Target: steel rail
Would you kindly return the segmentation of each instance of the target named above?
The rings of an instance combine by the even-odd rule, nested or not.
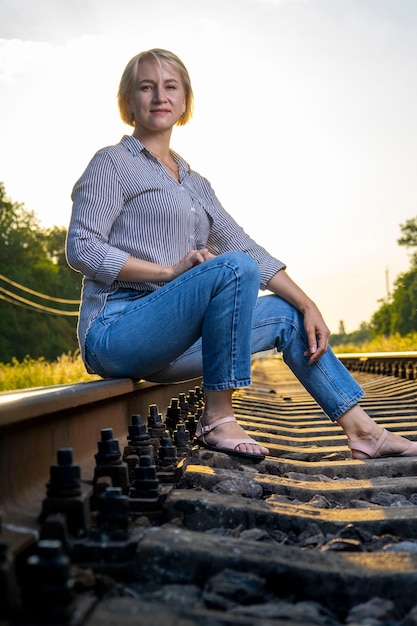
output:
[[[50,466],[56,462],[57,448],[72,448],[77,462],[82,466],[90,466],[102,428],[113,428],[114,436],[125,439],[132,414],[147,415],[149,405],[155,403],[164,408],[169,404],[171,397],[189,391],[190,387],[199,384],[200,380],[170,385],[161,385],[128,379],[108,379],[96,381],[6,392],[0,393],[0,514],[14,517],[14,511],[18,516],[26,509],[25,502],[29,502],[30,508],[41,497]]]

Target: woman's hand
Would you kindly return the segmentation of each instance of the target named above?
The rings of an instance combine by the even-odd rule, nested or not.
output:
[[[173,279],[187,271],[192,268],[210,259],[214,258],[214,255],[205,248],[198,250],[192,250],[180,261],[172,267],[173,274],[172,279]]]
[[[287,301],[298,309],[304,315],[304,326],[307,336],[309,349],[303,355],[309,357],[309,365],[321,358],[328,348],[330,332],[317,306],[300,288],[288,275],[284,270],[280,270],[271,278],[266,287]]]
[[[199,250],[192,250],[180,261],[176,264],[172,266],[164,266],[151,262],[138,259],[130,256],[126,261],[118,276],[118,281],[135,282],[169,282],[178,276],[195,266],[214,257],[206,248]]]
[[[304,309],[304,326],[307,336],[309,349],[304,354],[304,356],[309,356],[309,365],[321,358],[328,348],[330,332],[320,312],[314,303],[313,303]]]

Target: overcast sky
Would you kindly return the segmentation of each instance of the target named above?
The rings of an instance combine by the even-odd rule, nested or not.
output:
[[[224,206],[253,237],[289,266],[287,271],[319,305],[332,331],[337,332],[342,319],[348,332],[357,329],[362,321],[368,322],[398,275],[409,269],[408,252],[397,245],[401,223],[417,215],[417,0],[135,0],[0,0],[0,177],[10,198],[35,212],[43,225],[68,225],[71,208],[70,191],[95,151],[133,132],[118,117],[116,95],[120,76],[128,60],[139,51],[153,47],[170,48],[182,58],[191,73],[196,102],[194,119],[185,127],[175,129],[172,145],[194,168],[210,180]]]

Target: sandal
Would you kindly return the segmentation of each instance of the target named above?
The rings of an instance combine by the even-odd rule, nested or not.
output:
[[[258,453],[251,453],[238,450],[235,448],[241,444],[252,444],[259,445],[255,440],[249,437],[238,439],[240,438],[234,438],[224,439],[215,445],[210,444],[205,440],[205,435],[219,426],[223,424],[236,421],[235,417],[230,416],[228,417],[221,418],[206,426],[202,425],[202,419],[199,420],[196,428],[195,439],[197,440],[198,444],[212,451],[221,452],[235,456],[250,458],[258,460],[263,460],[265,455]]]
[[[358,440],[352,441],[348,439],[348,445],[352,453],[352,459],[372,459],[385,457],[408,456],[417,456],[417,443],[405,439],[406,444],[404,448],[401,452],[394,453],[382,454],[379,451],[381,447],[384,443],[388,434],[388,430],[384,429],[376,444],[371,444]]]

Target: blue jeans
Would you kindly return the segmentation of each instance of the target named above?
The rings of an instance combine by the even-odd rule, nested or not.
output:
[[[153,292],[139,292],[127,289],[120,289],[108,298],[106,306],[89,330],[86,345],[86,358],[91,368],[103,377],[129,377],[164,383],[171,383],[203,376],[204,390],[233,389],[250,385],[251,354],[275,348],[283,354],[284,360],[302,384],[332,420],[336,420],[359,401],[364,394],[360,387],[330,349],[315,363],[310,366],[304,352],[308,349],[302,314],[286,301],[275,295],[258,297],[260,276],[257,263],[243,252],[233,252],[220,255],[195,267]]]

